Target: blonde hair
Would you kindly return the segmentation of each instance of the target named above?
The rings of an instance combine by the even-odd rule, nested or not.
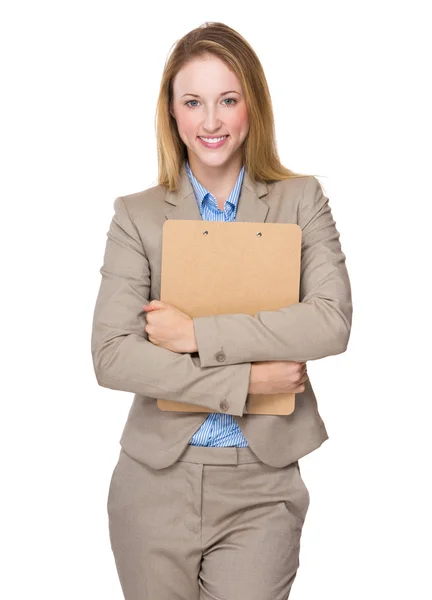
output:
[[[155,121],[158,162],[158,183],[171,191],[177,190],[181,166],[187,155],[187,148],[178,133],[176,122],[170,111],[173,95],[173,80],[181,68],[193,59],[202,58],[210,54],[222,60],[237,76],[243,89],[249,120],[249,132],[243,144],[243,163],[253,180],[274,181],[307,176],[306,174],[297,173],[283,166],[280,161],[276,145],[273,109],[269,90],[263,68],[255,52],[246,40],[235,30],[220,22],[207,22],[188,33],[174,44],[174,48],[167,58],[162,76],[156,110]]]

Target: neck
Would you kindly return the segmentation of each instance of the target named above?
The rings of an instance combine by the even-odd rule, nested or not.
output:
[[[242,159],[241,155],[232,158],[229,163],[218,166],[211,166],[204,164],[197,159],[195,155],[190,155],[188,158],[189,165],[195,177],[199,182],[202,185],[216,197],[222,196],[225,194],[229,194],[234,186],[242,167]]]

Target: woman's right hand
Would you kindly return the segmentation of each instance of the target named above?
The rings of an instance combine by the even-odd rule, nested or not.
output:
[[[306,362],[282,361],[267,361],[263,362],[254,362],[251,367],[250,382],[248,392],[250,394],[272,394],[295,393],[300,393],[304,391],[305,387],[304,383],[307,378],[307,371]]]

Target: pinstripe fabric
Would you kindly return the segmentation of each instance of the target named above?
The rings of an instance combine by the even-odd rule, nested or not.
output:
[[[249,445],[240,428],[232,415],[221,413],[210,413],[206,419],[189,441],[189,445],[200,446],[223,447],[229,446],[244,447]],[[187,159],[185,161],[186,170],[194,191],[195,197],[198,203],[201,215],[203,220],[212,221],[235,221],[237,206],[244,175],[244,164],[242,167],[234,187],[225,203],[223,211],[218,208],[215,197],[199,183],[193,174]]]

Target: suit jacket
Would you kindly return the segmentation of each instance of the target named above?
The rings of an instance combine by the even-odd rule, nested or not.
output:
[[[174,463],[186,448],[191,437],[209,414],[160,411],[155,400],[161,398],[205,406],[212,412],[223,412],[234,416],[254,453],[268,466],[283,467],[318,448],[329,437],[320,414],[310,378],[306,380],[304,392],[296,394],[296,406],[293,414],[282,416],[246,414],[251,362],[281,360],[304,362],[342,353],[346,350],[350,334],[352,318],[351,286],[340,241],[329,203],[317,179],[311,176],[268,183],[252,180],[246,169],[238,203],[236,221],[297,223],[302,228],[302,244],[300,302],[276,311],[260,311],[253,316],[243,314],[215,315],[193,318],[198,352],[193,354],[172,352],[150,342],[145,331],[146,317],[142,307],[152,299],[160,299],[162,227],[166,219],[202,219],[183,163],[178,191],[170,192],[162,186],[154,186],[144,191],[115,198],[114,213],[108,232],[103,264],[100,270],[102,277],[94,311],[91,344],[93,365],[98,384],[107,388],[132,392],[134,397],[119,443],[127,454],[155,469],[165,468]]]

